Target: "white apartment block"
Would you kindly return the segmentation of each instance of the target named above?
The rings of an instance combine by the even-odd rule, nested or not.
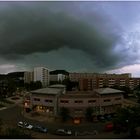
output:
[[[47,87],[49,84],[49,69],[48,69],[44,67],[37,67],[35,68],[34,69],[34,81],[40,81],[41,82],[43,87]]]

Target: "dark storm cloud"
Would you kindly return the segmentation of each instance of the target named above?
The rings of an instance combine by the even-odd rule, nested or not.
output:
[[[88,56],[98,68],[107,68],[115,66],[119,62],[119,58],[118,54],[114,52],[114,48],[116,41],[118,37],[113,31],[114,27],[111,27],[111,23],[107,24],[112,21],[98,14],[96,10],[94,12],[89,11],[77,2],[78,3],[62,2],[36,2],[38,3],[32,2],[13,2],[9,3],[4,2],[0,7],[0,56],[6,59],[18,59],[31,54],[36,53],[41,53],[48,52],[59,49],[65,47],[76,50],[81,50],[89,55]],[[92,4],[94,8],[94,3],[92,3]]]

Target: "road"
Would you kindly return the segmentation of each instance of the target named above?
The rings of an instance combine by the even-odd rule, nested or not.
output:
[[[45,138],[54,138],[52,139],[61,138],[71,138],[69,139],[76,138],[100,138],[100,137],[100,134],[98,134],[98,136],[93,135],[77,136],[71,135],[73,136],[63,136],[53,135],[52,133],[58,128],[64,128],[71,129],[73,133],[74,132],[76,131],[81,133],[85,131],[89,131],[90,132],[97,129],[98,133],[102,132],[104,124],[102,123],[91,123],[76,125],[71,124],[71,125],[59,123],[55,123],[41,122],[36,120],[32,120],[24,117],[22,113],[21,112],[23,111],[22,107],[21,107],[17,105],[10,105],[12,106],[8,108],[0,111],[0,117],[3,121],[5,123],[8,125],[15,127],[17,127],[17,122],[20,121],[24,121],[28,122],[32,124],[38,124],[44,126],[48,128],[48,133],[46,134],[41,133],[37,132],[31,131],[30,132],[34,138],[40,138],[38,139]],[[101,137],[102,138],[106,138],[105,137]],[[105,133],[104,135],[106,135]]]

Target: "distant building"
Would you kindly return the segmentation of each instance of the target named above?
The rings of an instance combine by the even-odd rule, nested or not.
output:
[[[57,70],[53,71],[50,71],[50,82],[61,82],[69,76],[69,73],[67,71],[63,70]]]
[[[40,81],[42,83],[43,87],[47,87],[49,84],[49,69],[48,69],[44,67],[38,67],[34,68],[34,72],[33,70],[34,74],[34,81]]]
[[[69,73],[69,77],[71,81],[79,81],[81,79],[88,79],[103,78],[131,78],[131,74],[130,73],[118,74],[112,74],[102,73],[104,74],[98,73]]]
[[[120,77],[122,78],[118,77],[111,78],[105,77],[107,78],[101,78],[98,77],[94,78],[83,78],[79,79],[79,89],[82,90],[86,91],[87,90],[93,90],[97,88],[110,87],[130,87],[128,88],[133,89],[139,85],[140,85],[140,78],[134,78]]]
[[[29,83],[33,81],[34,81],[34,72],[32,71],[26,71],[24,74],[24,83]]]

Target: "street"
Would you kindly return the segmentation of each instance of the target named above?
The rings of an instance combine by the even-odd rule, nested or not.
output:
[[[110,133],[104,134],[106,133],[102,134],[105,135],[101,137],[100,133],[102,132],[104,127],[104,123],[92,123],[82,124],[82,123],[78,125],[71,124],[59,123],[53,123],[43,122],[26,118],[27,117],[23,116],[25,114],[22,114],[23,108],[20,106],[16,105],[12,105],[12,106],[6,109],[0,111],[0,117],[3,121],[3,122],[9,126],[17,127],[17,123],[20,121],[25,121],[31,124],[36,124],[47,127],[48,129],[48,133],[46,134],[38,132],[34,132],[33,130],[27,130],[31,134],[33,138],[67,138],[110,138],[108,137],[110,136],[106,135]],[[72,130],[73,134],[72,136],[61,136],[55,135],[53,134],[56,129],[58,129],[59,128],[64,128]],[[98,134],[96,135],[87,135],[75,136],[74,133],[75,131],[81,134],[85,132],[94,132],[92,131],[97,130]],[[22,129],[21,127],[20,129]]]

